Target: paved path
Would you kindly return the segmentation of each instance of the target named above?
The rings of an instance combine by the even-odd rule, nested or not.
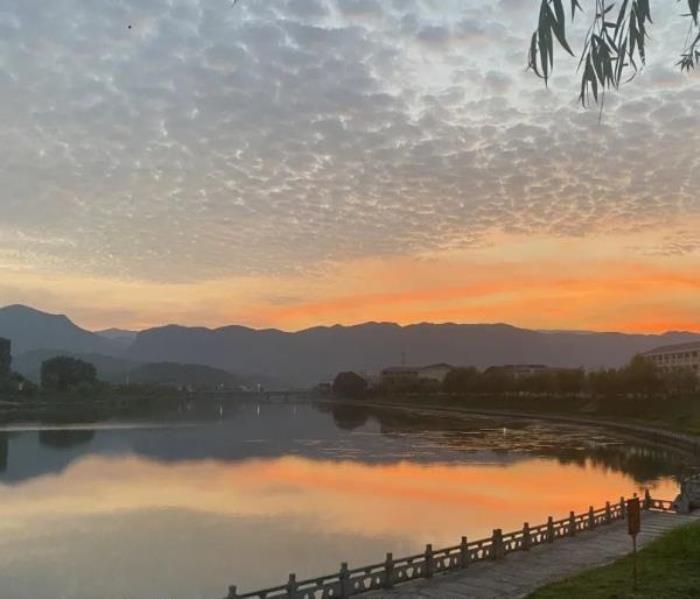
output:
[[[524,597],[541,586],[587,569],[609,563],[631,552],[631,541],[627,533],[627,521],[622,521],[588,532],[580,533],[577,537],[558,540],[554,544],[540,545],[528,551],[515,552],[496,562],[483,562],[472,564],[465,570],[437,576],[430,580],[421,580],[401,585],[390,591],[379,591],[368,593],[365,597],[375,599],[383,597],[390,599],[426,598],[435,599],[494,599],[501,598],[516,599]],[[637,540],[640,547],[673,528],[689,522],[700,522],[700,510],[690,515],[680,515],[658,512],[642,512],[642,530]]]

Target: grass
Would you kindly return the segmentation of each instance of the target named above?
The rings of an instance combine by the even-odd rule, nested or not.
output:
[[[575,576],[542,588],[528,596],[528,599],[670,599],[700,598],[700,524],[691,524],[674,530],[651,543],[638,553],[637,561],[638,573],[637,591],[633,587],[633,558],[628,556],[606,566],[587,571]]]

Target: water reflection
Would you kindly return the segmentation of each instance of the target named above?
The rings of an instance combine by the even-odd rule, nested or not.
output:
[[[55,430],[49,429],[45,430],[40,430],[38,436],[40,444],[57,449],[66,449],[85,444],[89,442],[94,438],[95,430],[83,430],[59,429]]]
[[[0,431],[0,473],[4,472],[7,468],[8,457],[9,447],[8,434]]]
[[[655,487],[659,496],[672,497],[681,455],[622,441],[596,429],[578,429],[531,422],[430,416],[421,413],[342,406],[241,405],[225,407],[221,418],[216,404],[211,422],[195,413],[166,427],[135,423],[125,426],[8,431],[0,434],[0,457],[5,466],[0,477],[0,578],[3,584],[3,599],[117,597],[218,597],[230,582],[249,588],[283,581],[291,570],[304,577],[335,569],[343,559],[358,564],[381,559],[385,552],[413,553],[429,541],[439,546],[456,542],[463,533],[473,538],[487,535],[493,527],[518,528],[524,520],[535,522],[636,491],[642,483]]]

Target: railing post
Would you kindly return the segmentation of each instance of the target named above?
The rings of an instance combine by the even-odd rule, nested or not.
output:
[[[645,491],[643,503],[643,509],[648,510],[651,508],[652,504],[652,499],[650,494],[649,489],[645,489]]]
[[[555,539],[555,533],[553,521],[553,517],[549,515],[547,523],[547,542],[549,543],[553,543]]]
[[[589,530],[593,530],[595,527],[595,518],[593,505],[589,507],[588,518],[588,526]]]
[[[431,544],[427,544],[425,551],[425,569],[424,574],[425,578],[432,578],[433,574],[433,552]]]
[[[575,515],[574,511],[570,511],[569,520],[568,531],[568,536],[575,536],[576,534],[576,524]]]
[[[228,595],[226,599],[237,599],[238,597],[237,590],[237,586],[235,585],[230,585],[228,591]]]
[[[290,599],[297,599],[297,589],[296,574],[290,572],[289,577],[287,585],[287,597]]]
[[[620,517],[623,521],[626,517],[626,502],[624,496],[620,498]]]
[[[466,536],[462,536],[460,546],[460,563],[462,568],[466,568],[469,563],[469,558],[468,541]]]
[[[529,523],[525,522],[523,526],[523,539],[522,543],[523,543],[522,547],[526,551],[530,549],[531,543]]]
[[[385,563],[385,579],[384,588],[389,589],[393,587],[394,581],[394,568],[393,553],[387,553]]]
[[[492,539],[492,552],[493,550],[492,559],[499,559],[505,556],[505,550],[503,542],[502,533],[502,529],[494,529]]]
[[[342,561],[339,575],[340,589],[340,596],[342,599],[346,599],[350,597],[351,593],[350,582],[350,578],[348,568],[348,564]]]
[[[606,500],[605,511],[605,522],[606,524],[610,524],[612,519],[611,508],[610,502]]]

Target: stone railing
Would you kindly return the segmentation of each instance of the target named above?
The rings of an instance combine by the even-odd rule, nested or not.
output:
[[[345,562],[336,573],[311,579],[297,581],[295,574],[290,574],[287,584],[256,591],[239,594],[236,586],[231,586],[226,599],[311,599],[344,598],[375,590],[391,588],[395,585],[445,572],[468,568],[469,564],[486,560],[497,560],[512,552],[526,550],[538,545],[549,543],[625,519],[627,507],[626,500],[622,497],[618,503],[607,502],[603,508],[597,509],[590,507],[588,511],[581,514],[570,513],[566,518],[555,520],[550,516],[546,523],[534,526],[525,523],[521,530],[505,533],[498,529],[494,530],[491,537],[475,541],[468,541],[467,537],[462,537],[460,544],[441,549],[433,549],[432,545],[427,545],[424,552],[410,556],[396,559],[389,552],[383,562],[350,570]],[[647,491],[641,502],[643,510],[673,511],[672,501],[652,499]]]

